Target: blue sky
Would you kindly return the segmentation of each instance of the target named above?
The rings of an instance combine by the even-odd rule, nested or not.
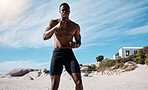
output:
[[[43,41],[42,37],[46,27],[51,19],[61,18],[58,10],[59,6],[62,2],[67,2],[71,8],[70,19],[79,24],[81,29],[82,42],[82,46],[78,49],[74,49],[74,52],[80,64],[85,64],[92,63],[96,62],[96,58],[98,55],[102,55],[106,58],[113,58],[113,55],[117,53],[120,48],[125,47],[143,47],[148,45],[148,0],[95,0],[97,1],[91,0],[4,0],[0,2],[0,60],[0,73],[3,73],[13,69],[20,68],[45,68],[49,69],[49,65],[53,49],[53,38],[47,41]]]

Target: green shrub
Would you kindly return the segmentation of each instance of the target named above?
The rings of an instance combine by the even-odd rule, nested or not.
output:
[[[139,49],[138,52],[138,54],[144,54],[143,49]]]
[[[105,58],[105,60],[110,60],[107,58]]]
[[[136,56],[138,55],[134,54],[129,56],[126,58],[131,58],[132,59],[138,57]]]
[[[103,55],[99,55],[101,56],[96,57],[97,62],[101,62],[104,58]]]
[[[130,61],[134,61],[134,60],[137,56],[138,55],[135,54],[131,55],[125,58],[120,58],[115,60],[115,63],[122,63],[120,62],[124,63]]]
[[[146,52],[145,57],[148,58],[148,53],[147,54]]]
[[[123,61],[122,63],[117,64],[113,69],[119,69],[123,67],[124,65]]]
[[[115,60],[115,63],[121,63],[123,61],[121,60],[123,59],[119,58]]]
[[[124,63],[129,61],[133,61],[133,59],[129,57],[125,58],[123,61]]]
[[[99,67],[111,67],[115,65],[115,60],[103,60],[99,65]]]
[[[144,47],[143,48],[144,53],[148,53],[148,46],[146,46]]]
[[[132,61],[131,60],[130,58],[121,58],[121,62],[124,63],[128,61]]]
[[[146,58],[145,63],[147,66],[148,64],[148,58]]]
[[[136,62],[138,64],[145,64],[145,60],[144,59],[140,57],[136,57],[134,60],[134,62]]]
[[[95,70],[97,70],[97,66],[95,65],[90,65],[92,66],[88,66],[87,72],[97,71]]]

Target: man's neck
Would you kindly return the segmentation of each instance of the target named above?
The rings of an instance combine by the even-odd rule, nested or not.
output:
[[[69,17],[63,17],[59,20],[67,22],[69,21]]]

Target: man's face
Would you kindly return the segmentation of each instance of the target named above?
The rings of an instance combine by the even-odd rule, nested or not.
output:
[[[69,7],[64,5],[63,4],[60,8],[60,11],[59,11],[61,15],[61,17],[69,17],[70,11]]]

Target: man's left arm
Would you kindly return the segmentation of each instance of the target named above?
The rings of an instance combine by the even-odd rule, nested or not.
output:
[[[81,44],[81,40],[80,29],[79,25],[76,26],[76,31],[74,35],[76,43],[76,48],[79,48]]]
[[[76,26],[76,31],[74,35],[75,41],[76,42],[70,42],[71,47],[74,48],[79,48],[81,44],[81,40],[80,29],[79,25]]]

